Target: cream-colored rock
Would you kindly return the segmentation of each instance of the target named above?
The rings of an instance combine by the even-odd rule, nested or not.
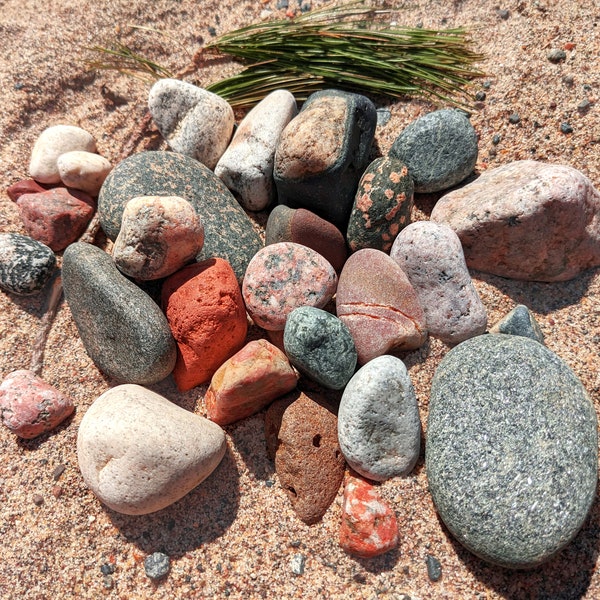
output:
[[[57,160],[57,166],[62,183],[67,186],[83,191],[95,197],[97,196],[104,180],[112,168],[110,162],[105,158],[97,154],[91,152],[74,150],[60,155]]]
[[[154,392],[135,384],[126,384],[112,388],[95,400],[82,419],[77,438],[77,451],[80,470],[87,485],[102,502],[115,511],[126,514],[136,515],[152,513],[168,506],[183,497],[210,475],[220,462],[226,451],[225,433],[219,426],[205,418],[187,411]]]

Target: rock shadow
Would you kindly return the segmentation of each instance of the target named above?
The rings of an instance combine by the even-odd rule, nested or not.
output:
[[[375,574],[392,571],[397,566],[400,555],[400,548],[396,548],[373,558],[362,558],[349,555],[352,560],[359,564],[362,568],[370,573]]]

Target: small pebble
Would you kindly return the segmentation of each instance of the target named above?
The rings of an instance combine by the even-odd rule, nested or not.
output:
[[[514,113],[510,115],[508,121],[512,124],[518,124],[520,121],[521,120],[519,114],[515,113]]]
[[[63,493],[63,488],[59,485],[54,485],[51,490],[54,497],[57,499],[61,497]]]
[[[166,576],[170,569],[170,560],[169,556],[161,552],[156,552],[146,558],[144,562],[144,567],[146,575],[151,579],[158,580]]]
[[[581,113],[585,113],[588,111],[592,104],[589,99],[586,98],[581,101],[577,106],[577,110]]]
[[[377,109],[377,126],[383,126],[387,124],[390,120],[392,115],[390,110],[384,107]]]
[[[293,555],[290,561],[290,568],[292,573],[297,576],[304,575],[306,558],[303,554],[299,553],[294,555]]]
[[[574,76],[569,74],[570,75],[567,75],[563,76],[562,80],[564,84],[568,86],[572,86],[574,83]]]
[[[499,9],[497,12],[498,15],[500,19],[505,20],[507,20],[510,16],[510,11],[507,9]]]
[[[431,581],[436,582],[441,578],[442,574],[442,569],[441,564],[439,560],[433,556],[428,554],[426,557],[426,564],[428,576]]]
[[[103,563],[100,568],[101,573],[104,575],[111,575],[115,573],[116,567],[114,564],[110,563]]]
[[[475,96],[475,100],[481,102],[485,100],[487,96],[485,92],[481,91],[478,91]]]
[[[569,134],[573,132],[573,128],[568,122],[564,122],[560,124],[560,129],[563,134]]]
[[[492,143],[495,145],[497,145],[499,144],[501,140],[501,136],[499,134],[495,134],[492,139]]]
[[[41,506],[44,502],[44,499],[42,495],[38,494],[34,494],[32,499],[34,504],[37,506]]]
[[[554,64],[558,64],[566,59],[567,55],[565,51],[561,49],[553,49],[548,52],[547,57],[548,61]]]
[[[56,466],[53,472],[53,477],[54,481],[58,481],[66,469],[66,466],[63,464],[61,464]]]

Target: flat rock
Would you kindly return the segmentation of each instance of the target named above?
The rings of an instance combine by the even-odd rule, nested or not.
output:
[[[6,189],[7,194],[12,201],[16,202],[21,195],[26,194],[42,192],[46,191],[48,188],[41,185],[33,179],[23,179],[12,184]]]
[[[593,404],[582,384],[565,362],[540,343],[525,337],[497,334],[472,338],[450,350],[439,365],[432,383],[427,431],[426,466],[430,492],[442,520],[457,540],[482,559],[509,568],[530,568],[550,559],[573,539],[586,519],[596,493],[598,461],[597,419]]]
[[[468,267],[508,278],[546,282],[570,280],[587,268],[600,265],[600,195],[586,176],[569,166],[549,164],[529,160],[514,162],[485,172],[475,181],[442,197],[433,208],[431,220],[448,224],[460,237]]]
[[[489,333],[499,333],[511,335],[517,335],[530,338],[544,344],[544,336],[535,318],[526,305],[518,305],[490,329]]]
[[[211,474],[226,453],[226,442],[223,430],[209,420],[185,410],[156,393],[137,385],[121,385],[107,391],[94,401],[82,419],[77,436],[77,454],[80,469],[86,484],[102,503],[117,512],[132,515],[148,514],[167,507],[187,494]]]
[[[66,186],[85,192],[96,198],[105,179],[112,167],[110,162],[105,158],[95,153],[78,150],[74,150],[60,155],[57,160],[57,166],[61,181]]]

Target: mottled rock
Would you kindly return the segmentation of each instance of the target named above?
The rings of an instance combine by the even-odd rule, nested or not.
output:
[[[148,295],[120,273],[109,255],[97,247],[89,244],[79,242],[69,246],[64,252],[62,273],[65,296],[80,336],[88,354],[101,371],[121,382],[145,384],[156,383],[169,375],[174,367],[176,356],[176,346],[164,314]]]
[[[162,552],[155,552],[147,557],[144,562],[144,569],[147,576],[151,579],[156,581],[166,577],[170,570],[170,557]]]
[[[102,185],[111,168],[111,163],[105,158],[95,153],[76,150],[60,154],[57,160],[57,167],[61,181],[66,186],[81,190],[95,197],[97,196]]]
[[[535,318],[529,309],[524,305],[518,305],[490,329],[490,333],[501,333],[511,335],[516,335],[530,338],[544,344],[544,336]]]
[[[484,560],[510,568],[527,568],[536,566],[552,557],[572,540],[584,522],[595,497],[598,465],[597,418],[592,402],[578,378],[562,360],[544,346],[529,338],[496,334],[475,337],[462,343],[448,352],[438,367],[432,383],[427,431],[426,464],[430,492],[442,520],[457,540]]]
[[[48,189],[32,179],[25,179],[16,182],[7,188],[7,194],[12,201],[16,202],[21,195],[26,194],[37,193],[46,191]]]
[[[143,387],[129,384],[110,389],[94,401],[82,419],[77,436],[77,453],[79,466],[85,482],[99,500],[113,510],[124,514],[137,515],[152,513],[168,506],[183,497],[210,475],[220,462],[226,452],[226,442],[223,430],[217,425],[176,405],[165,398]]]
[[[600,195],[586,176],[571,167],[527,160],[514,162],[485,172],[475,181],[442,197],[431,212],[431,220],[448,224],[458,235],[462,243],[467,264],[471,268],[509,278],[538,281],[563,281],[571,279],[587,268],[600,265]]]
[[[467,267],[459,238],[451,228],[444,224],[427,221],[418,221],[402,230],[393,244],[390,255],[406,274],[417,295],[425,314],[427,326],[430,335],[450,344],[455,344],[485,332],[487,324],[487,312],[472,281]]]

